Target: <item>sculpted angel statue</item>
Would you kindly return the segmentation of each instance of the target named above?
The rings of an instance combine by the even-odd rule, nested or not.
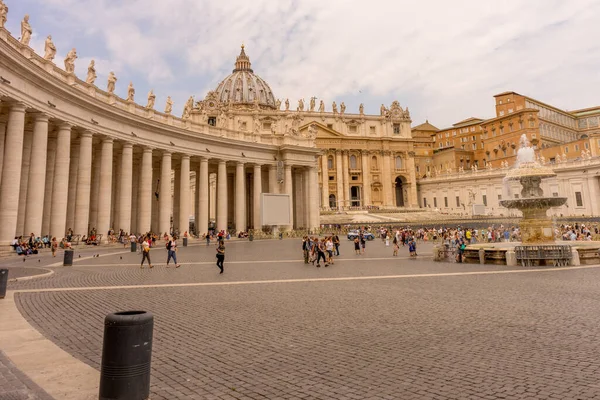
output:
[[[304,100],[302,99],[301,98],[298,102],[298,111],[304,111]]]
[[[52,40],[51,34],[50,36],[49,34],[47,38],[45,41],[45,50],[44,59],[48,61],[52,61],[55,57],[56,53],[56,48]]]
[[[7,20],[8,8],[4,3],[0,0],[0,28],[2,28],[4,27]]]
[[[113,71],[109,72],[107,89],[108,93],[113,93],[115,89],[115,85],[117,81],[117,79]]]
[[[153,109],[154,107],[156,96],[153,92],[152,88],[151,90],[148,94],[148,101],[146,107],[148,109]]]
[[[359,113],[360,115],[364,115],[364,105],[362,102],[359,106]]]
[[[86,83],[90,84],[90,85],[94,84],[95,80],[97,77],[95,67],[95,62],[92,58],[89,65],[86,79]]]
[[[319,108],[319,112],[323,113],[325,111],[325,107],[324,102],[322,99],[320,102]]]
[[[133,102],[134,100],[135,90],[132,82],[130,80],[130,84],[128,85],[127,100],[128,101]]]
[[[285,104],[285,110],[288,111],[289,111],[289,99],[286,99]]]
[[[383,103],[380,108],[380,115],[383,116],[385,115],[387,110],[385,106],[384,105]]]
[[[166,101],[166,105],[165,108],[164,113],[168,115],[171,114],[172,110],[173,102],[170,96],[168,96]]]
[[[183,114],[182,117],[185,118],[189,118],[191,112],[193,108],[193,103],[194,101],[193,96],[190,96],[186,102],[184,106]]]
[[[65,69],[66,73],[74,73],[74,63],[76,58],[77,60],[77,55],[76,50],[77,49],[73,48],[67,53],[67,55],[64,61]]]
[[[343,101],[340,105],[340,110],[341,114],[344,114],[346,109],[345,103]]]
[[[315,97],[311,97],[310,102],[310,112],[313,112],[315,108],[316,99]]]
[[[31,38],[32,33],[32,29],[30,24],[29,23],[29,15],[26,14],[23,19],[21,23],[21,43],[24,45],[28,46]]]
[[[337,114],[338,112],[337,105],[335,101],[334,101],[332,105],[332,110],[334,114]]]
[[[281,100],[279,99],[277,99],[275,105],[276,110],[278,110],[279,112],[281,105]]]

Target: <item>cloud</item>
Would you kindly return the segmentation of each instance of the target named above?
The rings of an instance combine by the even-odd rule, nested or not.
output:
[[[366,2],[299,0],[232,0],[217,2],[206,0],[129,0],[125,3],[106,0],[24,0],[42,8],[45,16],[38,21],[47,26],[34,28],[61,37],[65,48],[76,46],[82,58],[78,60],[78,70],[85,74],[88,58],[97,57],[99,76],[105,77],[109,69],[118,70],[119,83],[117,91],[124,94],[128,82],[133,81],[139,94],[154,88],[161,101],[170,93],[180,108],[190,94],[202,97],[231,71],[241,43],[245,43],[256,73],[268,81],[277,96],[291,101],[315,95],[325,100],[328,110],[333,100],[346,102],[349,110],[357,109],[360,102],[364,102],[366,111],[377,114],[381,103],[389,104],[395,99],[409,107],[415,124],[427,118],[441,128],[473,115],[483,117],[493,116],[493,95],[506,90],[513,90],[561,107],[574,109],[597,105],[597,96],[593,89],[600,84],[597,66],[600,61],[600,46],[595,38],[600,36],[600,3],[594,0],[531,0],[527,2],[512,0],[496,3],[468,0],[449,2],[438,0],[411,1],[377,0]]]

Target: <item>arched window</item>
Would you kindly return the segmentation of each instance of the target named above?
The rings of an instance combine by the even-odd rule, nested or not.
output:
[[[395,157],[395,168],[399,170],[400,169],[402,169],[402,158],[400,156],[396,156],[398,157]]]
[[[374,170],[378,170],[378,165],[377,161],[378,161],[376,156],[373,156],[372,158],[371,165],[371,169]]]
[[[351,155],[349,159],[350,165],[350,169],[357,169],[357,159],[355,155]]]
[[[333,157],[331,156],[329,156],[327,160],[328,169],[332,170],[333,168],[334,170],[334,164]]]

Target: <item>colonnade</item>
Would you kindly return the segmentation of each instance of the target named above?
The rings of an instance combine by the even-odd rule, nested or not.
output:
[[[161,234],[175,229],[182,233],[190,230],[190,215],[194,204],[196,231],[201,234],[208,230],[210,218],[209,174],[216,174],[216,230],[262,229],[260,201],[264,187],[270,193],[289,193],[293,204],[293,223],[286,228],[317,228],[319,224],[317,168],[284,164],[284,181],[277,181],[277,165],[221,159],[217,156],[204,156],[176,153],[163,148],[153,148],[152,143],[142,145],[99,134],[50,117],[44,113],[31,111],[19,102],[2,102],[8,112],[8,118],[0,123],[0,242],[9,243],[16,236],[31,234],[62,238],[69,229],[75,234],[86,235],[94,228],[105,237],[110,229],[136,233],[155,232]],[[195,193],[191,193],[190,176],[194,177]],[[171,178],[175,169],[175,185]]]

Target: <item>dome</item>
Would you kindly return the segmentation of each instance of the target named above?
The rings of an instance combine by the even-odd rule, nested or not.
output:
[[[253,72],[249,58],[246,54],[242,45],[240,54],[237,58],[233,72],[220,83],[214,93],[217,101],[224,103],[229,103],[232,107],[243,105],[253,105],[257,102],[262,107],[275,108],[275,98],[269,85],[261,78]]]

